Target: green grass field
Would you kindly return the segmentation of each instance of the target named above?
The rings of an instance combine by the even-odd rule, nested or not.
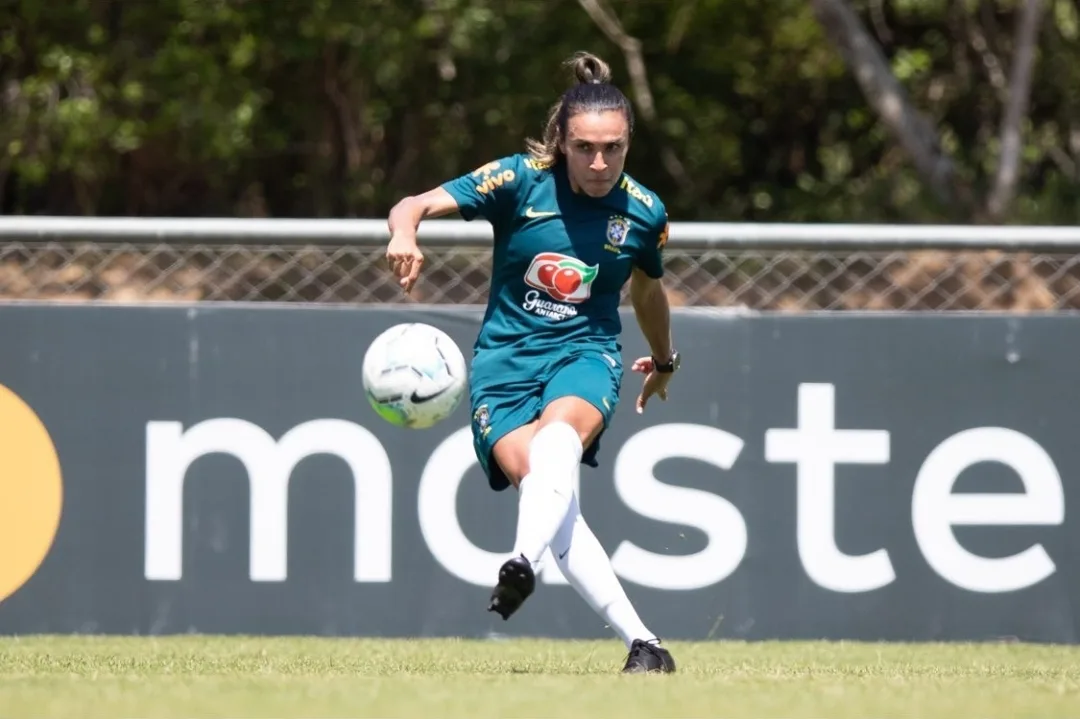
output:
[[[1076,716],[1080,709],[1080,648],[1015,644],[955,645],[906,645],[839,643],[668,643],[681,667],[674,676],[621,676],[623,649],[618,641],[593,642],[311,639],[183,636],[162,638],[51,637],[0,638],[0,717],[504,717],[508,716],[627,717],[861,717],[932,716],[961,717]]]

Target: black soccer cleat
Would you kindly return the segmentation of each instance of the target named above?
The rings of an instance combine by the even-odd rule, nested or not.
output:
[[[638,639],[635,639],[632,644],[622,673],[675,673],[676,666],[673,658],[668,650],[656,644]]]
[[[498,613],[505,621],[516,611],[533,592],[535,588],[535,574],[528,560],[522,555],[508,560],[500,567],[498,583],[492,592],[491,599],[488,610]]]

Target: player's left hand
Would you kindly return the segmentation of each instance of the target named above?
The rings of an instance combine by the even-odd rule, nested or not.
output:
[[[636,410],[638,414],[642,414],[650,397],[656,395],[663,401],[667,401],[667,386],[673,374],[669,373],[660,373],[655,371],[652,357],[643,357],[636,360],[632,366],[632,370],[645,375],[642,391],[637,399]]]

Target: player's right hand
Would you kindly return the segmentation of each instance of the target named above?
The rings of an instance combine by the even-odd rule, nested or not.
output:
[[[390,268],[394,275],[399,278],[399,283],[406,293],[410,292],[418,278],[424,258],[417,244],[415,236],[411,236],[399,233],[395,233],[388,244],[386,257]]]

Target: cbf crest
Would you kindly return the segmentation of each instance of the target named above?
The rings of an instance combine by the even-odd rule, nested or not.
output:
[[[473,420],[476,425],[479,432],[482,437],[486,437],[491,430],[490,423],[490,416],[487,404],[483,404],[473,413]]]
[[[630,228],[630,222],[626,217],[615,215],[610,217],[607,227],[606,239],[612,245],[617,247],[622,245],[626,240],[629,234]]]

